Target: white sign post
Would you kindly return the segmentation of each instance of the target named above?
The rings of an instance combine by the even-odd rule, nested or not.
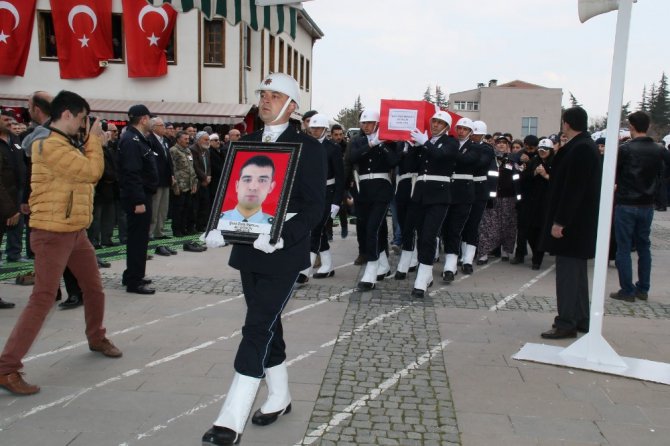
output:
[[[599,213],[598,231],[592,293],[589,333],[585,335],[566,348],[542,344],[528,343],[516,354],[512,358],[594,371],[661,383],[670,385],[670,364],[619,356],[602,335],[605,291],[613,200],[619,131],[619,121],[623,97],[628,42],[633,0],[619,0],[609,103],[605,155],[604,160]],[[588,18],[599,13],[615,9],[616,5],[612,6],[612,0],[602,0],[599,5],[597,0],[578,0],[598,11],[590,11]]]

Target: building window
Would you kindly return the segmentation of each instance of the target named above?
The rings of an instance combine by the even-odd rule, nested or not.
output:
[[[455,101],[454,104],[454,110],[459,111],[479,111],[479,102],[475,101]]]
[[[522,117],[522,123],[521,136],[524,137],[530,135],[537,135],[538,123],[538,117]]]
[[[122,63],[125,59],[124,48],[125,48],[124,41],[122,14],[118,13],[114,13],[112,16],[112,35],[113,57],[110,62]]]
[[[57,48],[54,28],[52,16],[51,12],[40,11],[38,14],[39,53],[41,60],[57,60]]]
[[[310,74],[311,76],[310,69],[310,61],[308,58],[306,61],[306,68],[305,87],[306,91],[310,91]]]
[[[177,28],[177,24],[175,24],[166,47],[166,55],[167,63],[171,65],[177,65],[176,56],[176,40]]]
[[[294,62],[293,69],[293,76],[296,81],[298,81],[299,61],[299,55],[298,51],[294,49],[293,58],[293,64]]]
[[[299,82],[301,90],[302,89],[304,89],[304,85],[305,63],[305,58],[301,54],[300,59],[300,78]]]
[[[286,64],[287,68],[286,74],[291,75],[293,74],[293,62],[292,64],[293,59],[292,54],[293,56],[293,51],[291,46],[287,44],[287,60]]]
[[[275,36],[271,35],[269,37],[269,72],[274,74],[275,70]]]
[[[285,44],[283,40],[279,38],[279,53],[278,72],[284,72],[285,48]]]
[[[241,28],[241,37],[242,43],[244,50],[244,61],[243,59],[245,69],[251,71],[251,28],[247,25],[242,25]]]
[[[216,18],[211,20],[204,20],[204,65],[211,66],[216,66],[225,67],[225,19]]]

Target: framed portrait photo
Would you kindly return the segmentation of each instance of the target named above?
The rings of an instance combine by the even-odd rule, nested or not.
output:
[[[270,234],[272,244],[280,238],[283,223],[292,217],[287,211],[288,202],[294,181],[301,144],[293,143],[268,143],[239,141],[232,143],[227,153],[224,168],[214,201],[208,224],[208,231],[219,230],[227,242],[251,244],[261,234]]]

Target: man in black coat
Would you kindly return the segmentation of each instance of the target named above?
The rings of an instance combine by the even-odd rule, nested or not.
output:
[[[146,286],[151,282],[143,277],[145,276],[149,232],[152,212],[152,197],[158,185],[158,177],[156,165],[156,158],[145,136],[149,131],[150,113],[146,106],[140,104],[132,106],[129,110],[129,125],[119,143],[119,179],[121,204],[127,216],[127,266],[122,278],[122,283],[126,286],[127,292],[141,294],[154,294],[155,290]]]
[[[235,244],[228,264],[240,272],[247,309],[240,345],[234,362],[235,374],[221,411],[212,428],[205,433],[202,439],[204,445],[228,446],[238,443],[262,378],[266,379],[268,398],[252,418],[252,423],[261,426],[273,423],[283,414],[290,412],[291,406],[281,314],[291,294],[299,272],[309,265],[310,232],[321,219],[325,205],[326,159],[324,147],[313,138],[289,126],[289,117],[298,107],[299,87],[293,77],[278,72],[268,76],[260,85],[259,115],[265,124],[264,129],[244,137],[246,141],[297,143],[302,145],[286,213],[294,215],[284,223],[280,239],[273,245],[268,234],[261,234],[253,244]]]
[[[596,239],[602,168],[597,148],[587,131],[588,119],[586,111],[580,107],[573,107],[564,112],[562,118],[562,130],[569,140],[555,155],[550,176],[548,198],[549,203],[542,243],[542,249],[556,256],[556,289],[558,313],[552,328],[541,334],[543,338],[551,339],[574,338],[578,330],[586,332],[589,327],[589,296],[587,270],[587,260],[595,256]]]

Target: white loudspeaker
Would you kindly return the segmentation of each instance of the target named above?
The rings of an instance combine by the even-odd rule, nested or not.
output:
[[[619,9],[619,0],[578,0],[578,12],[580,20],[583,23],[594,16]],[[633,1],[637,3],[637,0]]]

